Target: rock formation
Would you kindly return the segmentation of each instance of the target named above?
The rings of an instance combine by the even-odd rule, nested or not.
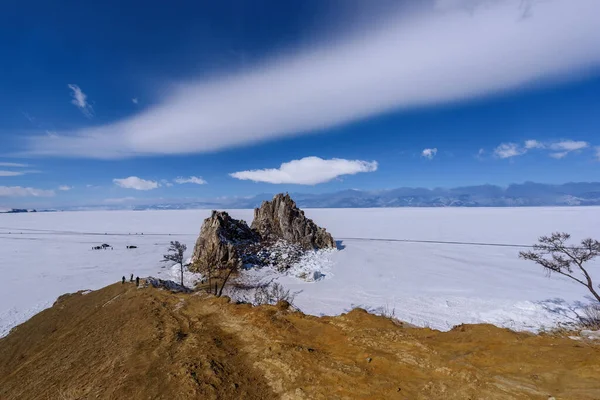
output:
[[[335,242],[330,234],[324,229],[319,227],[311,220],[305,217],[304,212],[298,208],[289,195],[278,194],[270,201],[263,202],[260,208],[255,209],[252,229],[243,221],[233,219],[225,212],[214,211],[204,222],[192,256],[192,271],[202,271],[208,268],[228,268],[237,269],[246,264],[271,266],[280,271],[285,271],[298,262],[306,251],[325,248],[335,248]]]
[[[208,267],[238,268],[242,266],[248,252],[247,247],[255,245],[260,242],[260,236],[255,232],[242,220],[238,220],[231,218],[227,212],[219,211],[213,211],[210,217],[204,220],[199,237],[197,240],[192,257],[192,270],[202,270]]]
[[[265,241],[273,241],[281,239],[293,244],[298,244],[305,250],[309,250],[327,248],[335,248],[336,244],[332,237],[325,229],[318,226],[310,219],[306,218],[303,211],[299,209],[289,195],[279,194],[274,197],[272,201],[264,201],[260,208],[255,209],[254,214],[254,219],[252,223],[252,229],[256,230]]]

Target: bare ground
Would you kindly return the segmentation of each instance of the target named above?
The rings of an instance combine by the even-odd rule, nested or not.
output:
[[[336,317],[315,317],[273,306],[254,307],[229,303],[228,299],[198,294],[174,294],[158,289],[136,289],[134,285],[118,283],[85,295],[81,293],[63,296],[53,307],[38,314],[0,340],[0,399],[384,399],[547,399],[550,395],[558,399],[600,399],[600,346],[591,342],[513,332],[488,325],[463,325],[445,333],[421,328],[414,328],[358,310]]]

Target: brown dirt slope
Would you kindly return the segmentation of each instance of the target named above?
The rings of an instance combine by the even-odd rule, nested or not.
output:
[[[558,399],[600,399],[600,345],[566,339],[517,333],[487,325],[460,326],[447,333],[407,327],[357,309],[343,316],[318,318],[272,306],[254,307],[230,304],[227,299],[197,294],[174,294],[158,289],[136,289],[133,285],[117,283],[95,292],[63,296],[53,307],[40,313],[0,340],[0,399],[361,399],[547,399],[549,395]]]

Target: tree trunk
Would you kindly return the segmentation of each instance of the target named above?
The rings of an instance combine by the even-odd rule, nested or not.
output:
[[[593,285],[590,284],[588,287],[588,288],[597,301],[600,303],[600,294],[597,294],[599,293],[595,291]]]
[[[221,286],[221,288],[218,294],[218,296],[219,298],[222,294],[224,288],[233,270],[229,269],[228,273],[225,278]]]
[[[184,270],[183,261],[180,265],[181,279],[181,285],[183,288],[184,284]]]

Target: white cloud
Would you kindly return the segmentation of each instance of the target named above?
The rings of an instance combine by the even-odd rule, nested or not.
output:
[[[179,177],[176,179],[174,179],[174,182],[178,184],[182,184],[189,183],[201,185],[207,183],[205,180],[200,177],[192,176],[188,178]]]
[[[558,142],[545,143],[535,140],[526,140],[522,146],[515,143],[504,143],[497,147],[494,152],[497,157],[502,158],[508,158],[523,155],[529,151],[529,150],[536,149],[550,150],[549,156],[556,159],[561,159],[567,156],[569,153],[581,150],[589,147],[589,143],[584,141],[563,140]]]
[[[20,168],[24,168],[30,166],[27,164],[18,163],[6,162],[0,162],[0,167],[7,167]]]
[[[0,170],[0,177],[1,177],[20,176],[25,174],[25,172],[21,171],[14,171]]]
[[[10,187],[6,186],[0,186],[0,197],[51,197],[55,195],[55,192],[52,190],[47,190],[39,189],[28,187],[14,186]]]
[[[562,150],[568,152],[574,151],[581,150],[588,147],[590,143],[583,141],[563,140],[565,141],[558,142],[551,144],[550,148],[554,150]]]
[[[89,118],[93,116],[93,109],[91,105],[87,101],[87,95],[82,91],[78,85],[72,84],[68,84],[68,88],[72,90],[71,97],[72,95],[72,99],[71,103],[73,104],[81,110],[83,114]]]
[[[174,186],[172,185],[174,184],[165,179],[161,179],[161,185],[163,186],[170,187]]]
[[[149,180],[145,180],[135,176],[129,176],[131,177],[120,179],[113,179],[114,183],[123,188],[133,189],[138,190],[150,190],[158,188],[159,186],[158,182]]]
[[[199,153],[316,131],[395,110],[457,101],[499,93],[544,81],[568,78],[572,75],[600,65],[600,0],[537,1],[531,18],[522,18],[522,0],[495,0],[482,2],[441,2],[414,13],[388,13],[385,18],[371,23],[366,30],[351,28],[332,39],[320,34],[321,42],[294,52],[290,48],[282,55],[269,58],[249,69],[198,81],[179,82],[154,106],[116,122],[78,130],[61,132],[57,138],[42,136],[29,139],[27,154],[114,158],[153,154]],[[465,5],[472,11],[464,12]]]
[[[561,159],[568,155],[569,152],[565,151],[566,152],[559,152],[549,153],[550,157],[557,159]]]
[[[528,149],[541,149],[545,147],[542,143],[536,140],[526,140],[525,143],[525,148]]]
[[[557,142],[550,144],[549,148],[555,151],[555,152],[548,154],[553,158],[557,159],[561,159],[565,157],[572,152],[576,152],[584,149],[589,147],[589,143],[584,141],[562,140],[564,141]]]
[[[138,104],[139,100],[138,102],[138,98],[132,98],[132,100],[131,100],[133,104]]]
[[[72,189],[73,189],[73,187],[66,185],[62,185],[58,187],[58,190],[63,191],[68,191]]]
[[[600,162],[600,146],[595,148],[596,153],[596,157]]]
[[[485,151],[483,148],[480,148],[477,153],[475,157],[480,160],[482,160],[484,157],[486,152]]]
[[[438,148],[427,148],[422,151],[421,156],[430,159],[428,160],[432,160],[436,155],[438,150],[436,149]]]
[[[15,171],[9,170],[0,170],[0,176],[6,177],[13,176],[21,176],[26,174],[39,173],[42,171],[36,170],[19,170]]]
[[[102,201],[105,203],[110,204],[120,204],[133,201],[137,199],[133,197],[124,197],[122,198],[108,198]]]
[[[373,172],[377,170],[378,166],[376,161],[370,162],[358,160],[332,159],[327,160],[312,156],[284,163],[277,169],[268,169],[244,171],[232,173],[229,175],[237,179],[276,184],[292,184],[313,185],[330,181],[340,176],[347,175],[352,175],[363,172]]]
[[[503,143],[494,150],[494,154],[498,157],[503,159],[523,155],[527,150],[519,147],[519,145],[515,143]]]

